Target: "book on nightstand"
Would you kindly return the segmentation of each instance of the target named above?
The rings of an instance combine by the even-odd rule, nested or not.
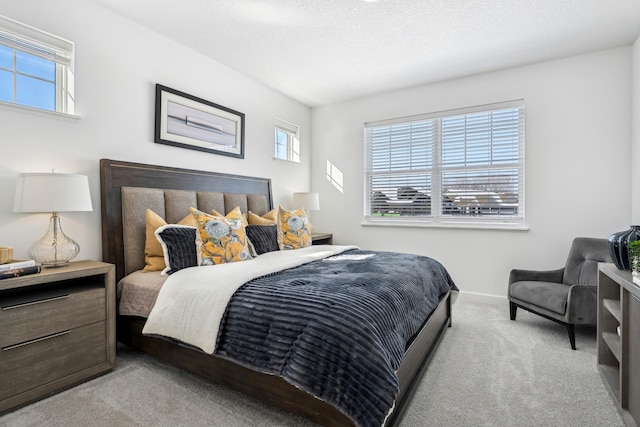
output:
[[[27,275],[41,273],[41,265],[33,265],[29,266],[20,268],[16,268],[5,270],[0,270],[0,280]]]
[[[4,264],[0,264],[0,272],[6,271],[7,270],[11,270],[19,268],[31,267],[36,265],[36,261],[34,260],[12,260],[9,262]]]

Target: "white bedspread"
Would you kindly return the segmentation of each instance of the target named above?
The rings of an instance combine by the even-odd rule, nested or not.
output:
[[[296,250],[276,251],[263,254],[251,260],[211,266],[193,267],[181,270],[169,276],[159,292],[158,297],[143,329],[143,334],[152,335],[159,335],[175,339],[194,346],[210,354],[214,352],[221,320],[229,301],[238,288],[252,279],[341,253],[350,249],[357,249],[357,246],[319,245]]]

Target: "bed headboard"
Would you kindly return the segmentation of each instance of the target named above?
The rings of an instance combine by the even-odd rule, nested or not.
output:
[[[189,213],[191,205],[206,212],[214,209],[225,214],[238,205],[245,213],[248,209],[260,216],[273,208],[270,179],[218,173],[101,159],[100,165],[103,261],[116,264],[116,280],[144,266],[145,212],[148,207],[170,222],[176,222]]]

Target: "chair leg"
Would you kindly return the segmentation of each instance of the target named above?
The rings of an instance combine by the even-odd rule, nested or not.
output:
[[[569,336],[571,346],[572,350],[576,350],[575,341],[575,326],[572,324],[566,324],[567,329]]]
[[[515,320],[516,318],[517,305],[514,303],[510,301],[509,303],[510,311],[510,320]]]

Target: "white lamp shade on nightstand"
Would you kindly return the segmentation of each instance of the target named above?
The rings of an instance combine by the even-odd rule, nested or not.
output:
[[[304,208],[307,210],[320,210],[319,195],[318,193],[302,192],[295,192],[293,195],[293,209]]]
[[[83,175],[55,173],[24,173],[18,175],[14,204],[14,212],[60,212],[83,211],[93,211],[92,206],[88,181],[88,177]]]
[[[65,235],[61,227],[58,212],[85,211],[93,211],[92,206],[88,181],[88,177],[83,175],[52,173],[24,173],[18,175],[14,204],[14,212],[34,213],[51,212],[49,228],[45,236],[33,244],[29,250],[29,256],[46,267],[56,267],[65,265],[79,253],[80,248],[77,242]]]

